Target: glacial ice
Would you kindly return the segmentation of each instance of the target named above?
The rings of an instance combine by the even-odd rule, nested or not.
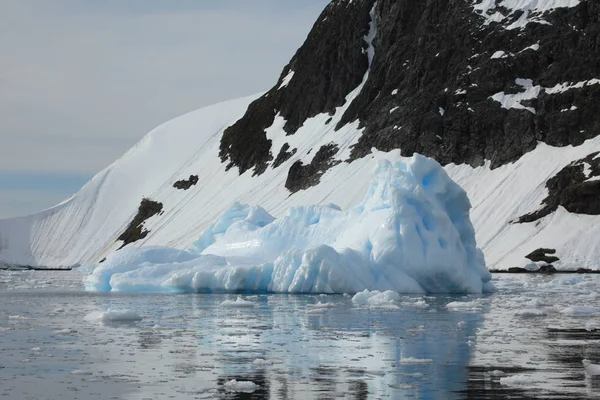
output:
[[[86,289],[94,291],[243,292],[322,293],[357,293],[366,289],[404,293],[481,293],[491,287],[491,277],[484,264],[483,254],[476,246],[473,227],[469,218],[470,204],[466,194],[446,173],[436,161],[419,155],[392,161],[385,159],[379,161],[369,188],[362,202],[349,210],[342,210],[334,204],[293,207],[282,218],[275,218],[261,207],[235,203],[204,231],[192,247],[186,251],[165,247],[127,247],[112,254],[85,279]]]

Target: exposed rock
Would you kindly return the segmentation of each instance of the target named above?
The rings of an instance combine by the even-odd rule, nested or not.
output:
[[[542,202],[542,208],[532,213],[526,214],[520,217],[516,222],[521,223],[532,222],[544,217],[555,211],[560,205],[568,211],[573,213],[595,215],[600,215],[600,180],[591,180],[589,179],[600,175],[600,157],[596,158],[599,153],[595,152],[582,159],[573,162],[561,170],[553,177],[547,181],[546,186],[549,194]]]
[[[508,273],[529,273],[530,271],[524,268],[518,267],[511,267],[508,269]]]
[[[146,237],[149,232],[143,226],[144,222],[151,217],[161,212],[163,205],[162,203],[153,201],[147,198],[143,198],[138,209],[137,213],[125,231],[119,236],[117,240],[122,240],[123,242],[119,249],[124,247],[129,244]]]
[[[190,188],[192,186],[197,184],[199,177],[196,175],[190,175],[190,177],[186,180],[182,180],[176,181],[173,185],[173,187],[177,189],[186,190]]]
[[[310,164],[305,165],[300,161],[296,162],[290,167],[285,185],[285,187],[293,193],[299,190],[304,190],[319,183],[320,177],[330,168],[340,162],[333,159],[338,150],[337,144],[329,144],[323,146],[318,150]]]
[[[529,254],[524,256],[533,262],[545,262],[549,264],[560,260],[557,256],[550,256],[547,254],[555,254],[557,250],[553,249],[544,248],[540,248],[535,250]]]
[[[553,274],[558,272],[554,266],[550,264],[546,265],[544,265],[540,267],[539,271],[540,273],[549,274]]]
[[[284,129],[288,134],[293,134],[309,118],[322,113],[331,113],[338,107],[344,104],[346,95],[360,84],[368,67],[368,58],[364,51],[365,45],[364,37],[369,31],[370,13],[375,0],[358,0],[353,2],[334,0],[325,9],[317,20],[303,45],[284,69],[276,85],[263,96],[251,104],[243,117],[225,131],[221,143],[219,156],[223,162],[229,161],[227,168],[238,167],[240,174],[254,167],[254,174],[260,174],[266,169],[267,163],[273,159],[271,152],[271,141],[267,139],[265,129],[271,126],[277,113],[287,120]],[[291,80],[285,86],[285,79],[293,73]]]
[[[272,167],[272,168],[276,168],[293,156],[296,153],[297,149],[293,149],[292,151],[287,151],[291,148],[290,147],[288,143],[285,143],[280,150],[279,154],[277,156],[273,162]]]
[[[492,22],[474,8],[484,0],[441,1],[437,0],[379,0],[376,5],[377,35],[374,40],[375,54],[365,85],[342,117],[336,128],[358,119],[365,131],[351,152],[350,161],[370,153],[372,147],[386,151],[399,148],[407,157],[417,152],[434,158],[441,163],[466,163],[478,165],[489,159],[493,168],[515,160],[535,148],[539,140],[554,146],[578,145],[600,132],[600,84],[594,84],[600,76],[600,64],[597,55],[600,51],[600,2],[584,0],[572,8],[557,8],[544,14],[521,29],[506,29],[524,13],[497,6],[491,11],[504,15],[502,21]],[[260,174],[272,159],[271,144],[264,133],[278,114],[286,120],[285,131],[291,135],[309,118],[321,113],[331,113],[344,102],[345,96],[360,83],[369,66],[364,47],[374,0],[334,1],[323,12],[304,43],[271,90],[251,105],[243,118],[226,130],[221,143],[220,154],[222,161],[239,168],[240,174],[254,167],[254,174]],[[578,190],[578,195],[593,196],[597,183]],[[505,103],[501,101],[515,94],[523,94],[527,99]]]

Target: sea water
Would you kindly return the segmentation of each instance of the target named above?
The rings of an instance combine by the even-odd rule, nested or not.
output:
[[[600,364],[600,277],[591,275],[495,275],[496,293],[483,296],[380,296],[376,302],[349,295],[126,294],[85,292],[82,283],[84,272],[0,271],[0,399],[208,399],[310,399],[333,398],[361,399],[382,398],[452,399],[471,398],[597,398],[600,394],[600,383],[585,375],[581,360],[585,358]]]

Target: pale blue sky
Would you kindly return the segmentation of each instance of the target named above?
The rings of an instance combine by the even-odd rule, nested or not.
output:
[[[81,187],[89,178],[116,159],[153,127],[173,117],[209,104],[266,90],[275,83],[282,68],[302,43],[317,17],[329,0],[58,0],[1,0],[0,5],[0,218],[28,214],[54,205]]]

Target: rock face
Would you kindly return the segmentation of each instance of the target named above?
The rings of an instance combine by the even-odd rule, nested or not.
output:
[[[186,190],[193,186],[197,184],[199,179],[198,175],[190,175],[188,179],[186,180],[180,180],[176,181],[173,185],[174,188],[182,190]]]
[[[573,162],[561,170],[553,177],[547,181],[546,186],[549,194],[542,202],[543,207],[534,212],[522,216],[516,221],[520,223],[533,222],[548,215],[556,210],[560,205],[568,211],[573,213],[593,215],[600,215],[600,180],[596,179],[600,176],[600,158],[597,158],[600,152],[594,152],[586,157]]]
[[[271,151],[271,141],[266,138],[265,129],[272,125],[275,117],[278,113],[287,120],[283,130],[292,135],[309,118],[321,113],[332,112],[335,108],[343,104],[347,94],[360,84],[368,67],[368,58],[365,52],[366,44],[363,37],[369,32],[370,12],[375,0],[351,1],[332,1],[322,13],[303,45],[284,69],[276,85],[263,96],[251,104],[243,118],[226,130],[223,135],[220,148],[220,157],[223,162],[228,162],[227,169],[236,166],[241,174],[250,169],[254,168],[254,174],[261,174],[274,156]]]
[[[600,3],[595,1],[541,2],[525,0],[520,10],[485,0],[426,0],[417,2],[406,0],[334,0],[322,13],[305,42],[285,69],[275,86],[251,105],[243,118],[226,130],[221,142],[220,155],[227,168],[238,167],[240,174],[252,168],[255,174],[261,174],[275,156],[265,132],[277,114],[285,119],[285,131],[291,136],[309,118],[322,113],[332,114],[335,108],[344,104],[346,95],[359,85],[368,69],[368,78],[337,124],[336,129],[357,120],[364,129],[349,158],[349,162],[369,154],[372,147],[385,151],[400,148],[404,156],[416,152],[433,157],[441,163],[467,163],[477,166],[490,159],[493,168],[516,160],[542,142],[555,146],[577,145],[596,135],[600,128],[600,120],[596,116],[600,111]],[[291,168],[286,186],[292,191],[305,188],[308,181],[295,164]],[[378,30],[374,40],[375,55],[369,68],[365,37],[371,22],[371,10]],[[303,183],[295,184],[294,179],[303,179]]]
[[[119,236],[117,240],[124,241],[120,248],[122,248],[129,244],[146,237],[149,232],[143,225],[147,219],[161,212],[163,208],[163,204],[146,198],[143,198],[141,202],[136,215],[130,223],[126,230]]]

